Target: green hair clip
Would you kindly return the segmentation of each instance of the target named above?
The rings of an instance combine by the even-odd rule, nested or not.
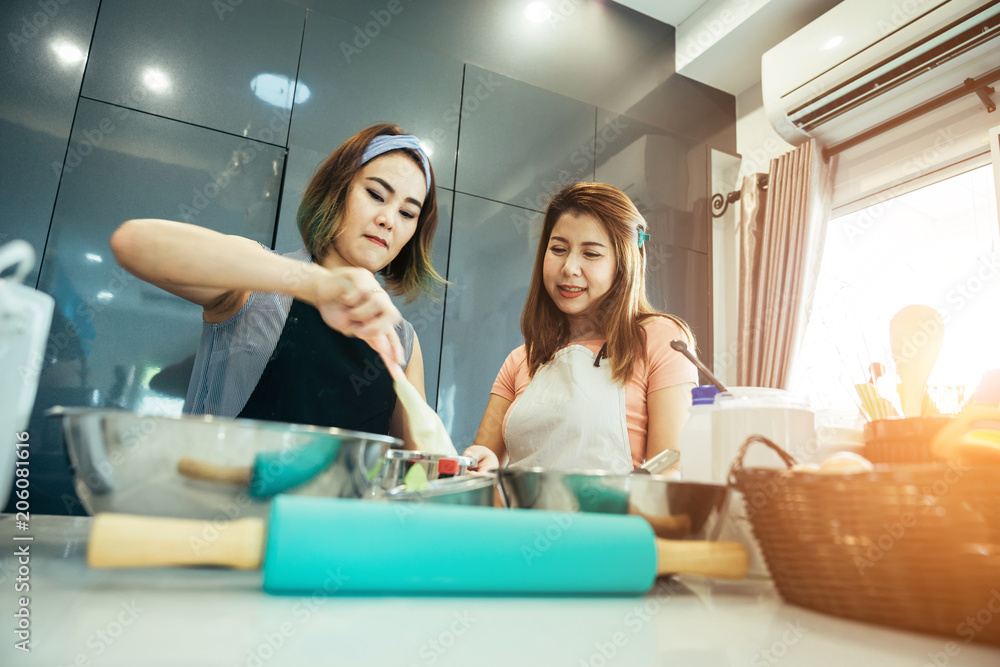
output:
[[[644,231],[640,228],[638,231],[638,247],[641,249],[646,241],[650,240],[650,235]]]

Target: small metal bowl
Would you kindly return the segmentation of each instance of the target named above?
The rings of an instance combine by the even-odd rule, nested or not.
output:
[[[402,441],[391,437],[330,428],[241,419],[221,419],[209,415],[173,417],[150,416],[114,409],[68,408],[55,406],[45,414],[61,418],[64,439],[73,469],[75,488],[88,513],[113,512],[197,519],[230,519],[249,516],[267,517],[272,495],[282,492],[313,496],[358,498],[368,493],[384,464],[386,451],[403,446]]]
[[[477,460],[472,457],[435,454],[412,450],[393,449],[386,452],[378,483],[382,490],[388,491],[403,485],[406,475],[415,464],[423,467],[428,481],[436,480],[443,477],[439,470],[439,462],[443,460],[453,461],[458,465],[453,465],[454,472],[445,473],[444,479],[450,476],[457,477],[464,476],[468,468],[477,465]]]
[[[499,486],[508,506],[512,508],[639,515],[648,520],[658,538],[712,540],[717,539],[726,512],[729,495],[728,486],[687,482],[649,474],[617,474],[598,471],[557,471],[538,468],[507,468],[499,471]]]
[[[419,491],[408,491],[402,486],[383,492],[381,499],[396,501],[423,502],[458,505],[492,507],[494,499],[494,487],[496,483],[495,475],[483,476],[467,476],[440,479],[429,482],[426,489]]]

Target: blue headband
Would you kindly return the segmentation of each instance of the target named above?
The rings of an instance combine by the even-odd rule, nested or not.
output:
[[[366,164],[375,158],[390,151],[402,149],[412,149],[420,156],[427,185],[427,194],[429,194],[432,181],[431,176],[429,159],[422,148],[418,139],[412,135],[377,135],[367,146],[362,156],[361,165]]]

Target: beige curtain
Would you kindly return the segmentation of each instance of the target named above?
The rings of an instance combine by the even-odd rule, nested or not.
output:
[[[794,352],[800,344],[808,318],[819,268],[830,203],[830,172],[815,141],[809,143],[771,161],[765,190],[763,174],[745,176],[741,190],[740,244],[737,385],[785,388]]]

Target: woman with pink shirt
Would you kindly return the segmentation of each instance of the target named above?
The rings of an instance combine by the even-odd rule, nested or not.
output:
[[[480,459],[479,471],[495,468],[507,456],[510,466],[571,470],[601,470],[626,473],[665,450],[675,449],[697,379],[697,368],[669,344],[678,338],[693,348],[693,335],[683,320],[656,311],[645,296],[646,222],[630,199],[619,189],[602,183],[578,183],[562,190],[552,199],[546,213],[529,292],[521,318],[521,329],[526,343],[509,354],[498,375],[473,445],[465,453]]]

